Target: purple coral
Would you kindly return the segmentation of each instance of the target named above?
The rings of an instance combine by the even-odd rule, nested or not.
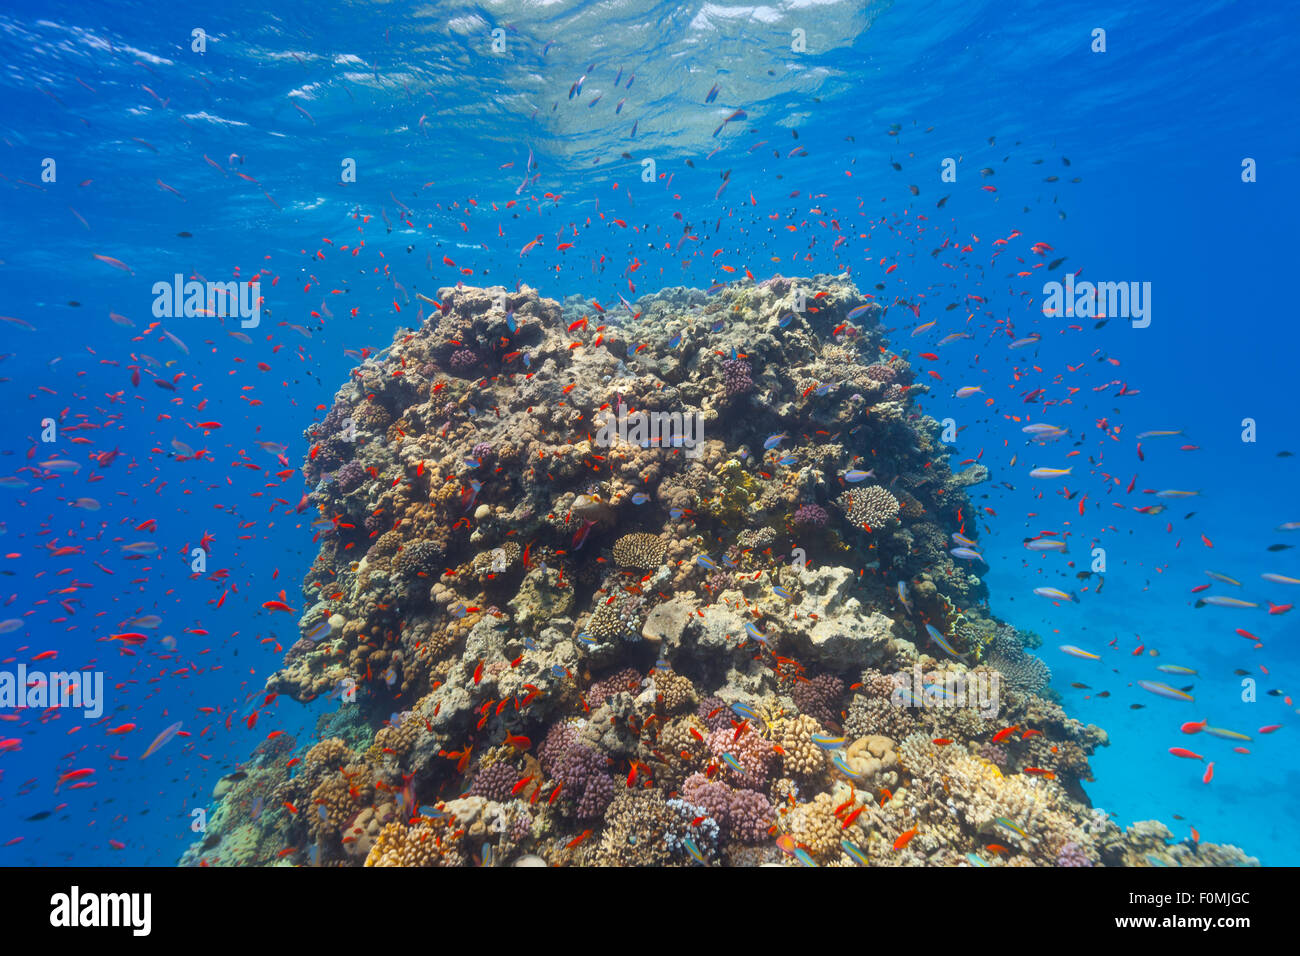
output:
[[[864,373],[866,377],[886,385],[894,383],[897,377],[897,373],[895,369],[888,365],[879,363],[871,365],[866,368]]]
[[[769,832],[773,819],[772,807],[767,798],[759,792],[747,790],[739,790],[732,793],[728,819],[728,823],[732,837],[742,843],[757,844],[765,842],[769,837]]]
[[[552,726],[538,751],[539,761],[544,771],[560,782],[563,794],[572,802],[575,816],[586,819],[602,816],[614,796],[614,780],[606,771],[608,760],[599,752],[580,742],[578,728],[572,724],[561,723]]]
[[[725,386],[728,395],[736,395],[745,393],[751,390],[754,384],[751,376],[752,368],[748,362],[739,358],[735,358],[722,361],[722,373]]]
[[[1061,867],[1089,867],[1093,865],[1082,846],[1072,841],[1063,844],[1058,852],[1056,864]]]
[[[482,463],[487,463],[494,453],[494,446],[489,442],[483,441],[475,444],[472,448],[471,455]]]
[[[560,722],[551,726],[538,751],[538,758],[544,772],[551,773],[555,765],[559,763],[570,748],[576,745],[578,741],[578,728],[569,722]]]
[[[703,699],[698,707],[697,714],[711,731],[723,728],[730,727],[731,709],[721,698],[711,696]]]
[[[608,762],[604,756],[592,748],[580,744],[573,747],[555,768],[554,775],[568,795],[575,801],[575,816],[586,819],[602,816],[614,796],[614,779],[605,772]]]
[[[734,588],[736,583],[735,578],[729,571],[720,570],[712,572],[708,575],[705,581],[705,588],[712,593],[717,593]]]
[[[686,779],[681,788],[683,798],[705,810],[733,840],[756,845],[767,840],[773,816],[771,804],[763,794],[753,790],[734,790],[723,783],[709,780],[697,772]]]
[[[836,709],[836,705],[844,692],[845,686],[841,679],[831,674],[821,674],[807,681],[802,681],[796,684],[792,692],[793,699],[800,712],[813,717],[823,724],[830,724],[840,719]]]
[[[480,361],[478,354],[472,350],[468,349],[460,349],[452,353],[449,360],[449,366],[451,370],[458,373],[467,371],[478,365]]]
[[[498,761],[479,770],[474,779],[469,791],[471,795],[484,797],[495,802],[506,802],[512,798],[511,790],[517,781],[519,774],[511,765],[503,761]]]
[[[822,527],[827,523],[829,515],[825,509],[816,504],[808,503],[800,506],[796,511],[793,517],[793,524],[800,525]]]
[[[357,462],[353,460],[345,463],[335,474],[335,480],[340,491],[346,494],[351,492],[363,484],[366,476],[363,467]]]
[[[727,726],[712,731],[707,739],[707,744],[713,757],[721,761],[725,753],[733,756],[743,769],[743,773],[738,773],[728,765],[721,771],[728,779],[740,787],[759,790],[766,785],[774,770],[776,754],[771,748],[771,743],[756,732],[743,733],[738,739],[729,721]]]
[[[626,691],[634,694],[640,688],[642,680],[641,674],[633,668],[625,668],[593,683],[589,689],[588,700],[593,703],[598,702],[602,703],[617,694]]]
[[[531,835],[532,818],[527,810],[519,810],[512,819],[508,827],[507,834],[510,842],[517,844],[521,843]]]

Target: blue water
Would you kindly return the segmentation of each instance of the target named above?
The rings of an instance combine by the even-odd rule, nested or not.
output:
[[[1041,4],[923,3],[533,5],[17,3],[0,13],[1,312],[35,328],[2,322],[0,471],[31,486],[2,489],[2,615],[23,624],[0,638],[0,661],[103,670],[105,714],[6,712],[0,737],[22,742],[0,759],[0,864],[172,864],[193,838],[190,812],[272,730],[310,735],[314,714],[257,693],[295,635],[294,616],[262,609],[284,589],[291,605],[314,550],[300,475],[274,476],[301,463],[303,433],[357,360],[344,351],[383,347],[441,285],[526,282],[554,299],[574,292],[609,303],[674,285],[850,270],[862,290],[916,302],[935,331],[911,340],[912,313],[891,309],[892,343],[941,375],[923,409],[963,426],[956,452],[991,466],[993,481],[976,489],[994,611],[1038,633],[1069,713],[1110,732],[1087,793],[1124,823],[1153,817],[1281,865],[1300,863],[1294,709],[1269,689],[1291,690],[1297,670],[1296,615],[1191,605],[1208,569],[1243,582],[1203,592],[1288,603],[1287,586],[1260,581],[1260,573],[1300,574],[1279,523],[1300,520],[1293,497],[1300,440],[1291,389],[1297,345],[1283,252],[1297,214],[1295,14],[1284,4]],[[152,285],[179,272],[221,280],[264,271],[262,323],[241,343],[212,317],[166,321],[189,353],[151,329]],[[1151,326],[1045,319],[1039,310],[1045,260],[1093,279],[1152,282]],[[1195,667],[1195,704],[1161,699],[1131,685],[1163,662]],[[1060,606],[1031,593],[1044,584],[1074,589],[1094,541],[1107,550],[1105,589]],[[1070,427],[1070,439],[1035,450],[1007,414]],[[1181,735],[1181,722],[1202,719],[1255,736],[1243,755],[1229,741]],[[1035,556],[1020,544],[1043,529],[1070,532],[1071,555]],[[131,654],[105,638],[148,613],[163,620]],[[945,346],[937,363],[915,358],[969,315],[974,339]],[[1201,491],[1154,516],[1133,512],[1167,488]],[[1035,351],[1007,351],[1004,322],[1043,335]],[[206,532],[214,537],[207,573],[193,576],[186,556]],[[19,472],[52,457],[77,461],[77,474]],[[141,761],[149,740],[178,719],[186,732]],[[1033,464],[1075,466],[1055,484],[1027,478]],[[1201,762],[1170,757],[1170,746],[1189,746],[1217,765],[1209,785]],[[998,410],[950,394],[960,385],[981,385]],[[1181,428],[1183,436],[1145,441],[1138,461],[1136,433]],[[121,545],[153,540],[158,554],[130,560]],[[86,767],[96,773],[53,792],[58,775]],[[45,417],[64,429],[54,445],[37,442]],[[1099,662],[1062,655],[1066,642],[1103,654]],[[1257,679],[1256,700],[1245,703],[1238,668]],[[943,158],[959,159],[957,183],[939,181]],[[1116,442],[1098,436],[1098,418],[1123,427]],[[122,455],[105,468],[88,457],[117,447]],[[807,31],[807,53],[790,51],[793,29]],[[1258,182],[1242,183],[1243,158],[1257,162]],[[1061,406],[1023,402],[1039,386]],[[930,255],[946,238],[973,251]],[[1096,27],[1107,30],[1105,53],[1088,49]],[[177,461],[173,439],[206,456]],[[190,50],[194,29],[206,31],[206,53]],[[1245,418],[1256,421],[1258,441],[1242,442]],[[340,182],[345,159],[355,160],[356,182]],[[257,442],[283,443],[287,465]],[[662,178],[641,182],[645,158]]]

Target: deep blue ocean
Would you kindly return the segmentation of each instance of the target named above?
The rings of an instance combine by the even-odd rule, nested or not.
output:
[[[956,453],[990,466],[991,481],[973,489],[994,612],[1039,635],[1067,712],[1110,733],[1087,794],[1122,823],[1154,818],[1278,865],[1300,865],[1300,749],[1296,748],[1300,612],[1267,612],[1300,596],[1300,584],[1268,582],[1260,574],[1300,577],[1300,545],[1298,485],[1300,438],[1293,388],[1299,351],[1286,246],[1298,215],[1296,8],[1280,3],[789,2],[765,7],[722,2],[149,4],[10,2],[0,14],[0,401],[0,603],[2,667],[95,669],[104,673],[104,713],[0,709],[0,864],[172,865],[194,838],[190,812],[273,730],[309,737],[317,711],[259,693],[296,634],[295,616],[264,610],[284,589],[291,605],[315,551],[301,472],[305,428],[320,417],[363,349],[384,348],[448,284],[528,284],[556,300],[570,294],[615,304],[670,286],[849,272],[862,290],[919,304],[889,311],[890,342],[937,375],[923,410],[960,427]],[[246,280],[262,271],[259,326],[202,316],[155,320],[153,286],[175,276]],[[1151,283],[1149,323],[1042,315],[1042,283],[1050,277]],[[1069,533],[1070,555],[1031,553],[1021,542],[1047,529]],[[1020,428],[1032,420],[1071,429],[1068,440],[1031,447]],[[1162,698],[1137,687],[1138,679],[1194,685],[1195,703]],[[1181,723],[1201,720],[1251,736],[1250,743],[1180,733]],[[1105,586],[1075,578],[1105,548]],[[1258,607],[1194,607],[1207,594],[1238,597]],[[1031,481],[1034,465],[1074,468],[1063,480]],[[207,571],[192,572],[189,553],[208,535]],[[181,733],[141,760],[152,739],[179,720]],[[1044,585],[1077,592],[1077,604],[1034,595]],[[1196,676],[1161,675],[1159,663],[1194,668]],[[1101,655],[1095,661],[1062,654],[1063,643]],[[1169,747],[1192,747],[1205,761],[1171,757]],[[57,440],[42,443],[43,419],[57,422]],[[139,631],[143,644],[106,639]]]

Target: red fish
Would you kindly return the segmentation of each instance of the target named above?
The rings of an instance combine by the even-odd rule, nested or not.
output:
[[[55,792],[57,793],[60,786],[65,782],[81,780],[94,774],[95,770],[87,768],[83,768],[70,771],[60,776],[56,781]]]
[[[893,845],[894,850],[901,850],[915,837],[918,831],[918,826],[914,825],[911,829],[900,835],[896,840]]]

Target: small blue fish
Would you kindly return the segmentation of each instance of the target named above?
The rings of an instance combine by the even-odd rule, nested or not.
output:
[[[507,313],[506,321],[507,327],[511,334],[514,334],[517,330],[517,323],[513,311]]]
[[[849,764],[842,751],[836,750],[831,757],[832,763],[838,771],[851,779],[857,779],[863,775],[855,771]]]
[[[640,505],[646,503],[650,497],[647,493],[639,492],[633,495],[631,499],[635,505]]]
[[[846,318],[851,321],[855,320],[865,314],[870,310],[871,306],[869,304],[856,307],[849,312]]]
[[[806,867],[817,867],[818,865],[808,852],[801,847],[795,849],[792,855],[800,864]]]
[[[683,516],[684,510],[680,508],[672,508],[669,513],[671,518],[674,520]]]
[[[735,361],[738,359],[738,354],[737,349],[733,346],[731,350],[730,360]]]
[[[321,621],[305,635],[309,640],[318,641],[328,637],[331,632],[331,628],[328,619]]]
[[[928,706],[931,702],[936,703],[955,700],[955,693],[940,685],[935,683],[933,684],[928,684],[924,687],[923,694],[925,702],[922,706]]]
[[[723,558],[723,562],[726,567],[731,568],[735,568],[738,566],[737,562],[728,556],[724,554]]]
[[[730,705],[731,709],[739,716],[743,719],[749,720],[756,723],[760,722],[760,718],[752,708],[741,702],[735,702]]]
[[[668,346],[671,349],[675,349],[679,347],[682,341],[682,333],[678,333],[669,339]]]
[[[907,707],[921,707],[925,706],[923,700],[918,699],[911,689],[906,687],[901,687],[896,689],[891,696],[891,700],[896,706]]]
[[[717,565],[707,554],[697,555],[695,559],[696,563],[707,570],[717,570]]]
[[[558,664],[554,664],[551,668],[551,675],[559,679],[565,677],[567,673],[565,668]]]
[[[725,320],[717,320],[713,325],[711,329],[712,333],[718,333],[722,331],[725,326]]]
[[[455,618],[459,619],[464,617],[467,612],[466,606],[462,603],[459,603],[448,608],[448,612]]]
[[[479,468],[482,464],[481,459],[474,457],[468,457],[463,460],[465,465],[471,468]]]
[[[469,485],[471,493],[468,496],[468,500],[464,510],[467,513],[473,506],[482,487],[482,483],[476,480],[470,480]]]
[[[766,643],[767,637],[764,631],[760,630],[752,621],[745,624],[745,629],[748,635],[760,643]]]
[[[819,386],[815,389],[814,394],[815,396],[819,397],[826,396],[832,388],[836,387],[838,383],[828,383]]]
[[[842,736],[832,736],[827,734],[815,733],[810,738],[815,745],[824,750],[836,750],[842,747],[846,742],[846,737]]]
[[[851,841],[844,838],[841,842],[841,848],[853,859],[861,866],[869,865],[866,852]]]
[[[965,547],[951,548],[949,553],[953,556],[965,560],[973,560],[985,563],[981,554],[971,548]]]
[[[793,455],[787,455],[778,460],[777,463],[780,466],[790,466],[796,464],[798,459]]]
[[[857,483],[874,476],[874,470],[866,471],[859,469],[853,469],[845,472],[845,480],[852,483]]]
[[[594,636],[587,632],[581,632],[578,636],[578,641],[587,646],[594,646],[600,642]]]
[[[683,842],[690,856],[698,862],[704,863],[705,859],[704,855],[695,843],[690,837],[686,837]]]
[[[526,369],[527,368],[531,368],[531,353],[525,353],[522,358],[522,361]]]
[[[793,600],[793,595],[788,590],[781,586],[777,585],[772,587],[772,592],[777,596],[787,600]]]
[[[721,759],[726,765],[739,774],[746,773],[736,756],[729,752],[721,754]]]
[[[769,450],[779,445],[781,441],[789,437],[787,433],[777,433],[769,436],[765,441],[763,446],[765,450]]]
[[[530,637],[525,637],[524,642],[526,649],[530,651],[537,651],[537,646],[535,640]]]
[[[950,655],[954,657],[959,657],[961,656],[944,637],[932,624],[926,623],[925,628],[931,639]]]
[[[783,329],[788,327],[794,319],[794,315],[792,313],[786,315],[779,320],[778,327]]]
[[[981,867],[988,867],[988,863],[973,852],[968,852],[966,855],[967,860],[970,862],[972,866]]]

